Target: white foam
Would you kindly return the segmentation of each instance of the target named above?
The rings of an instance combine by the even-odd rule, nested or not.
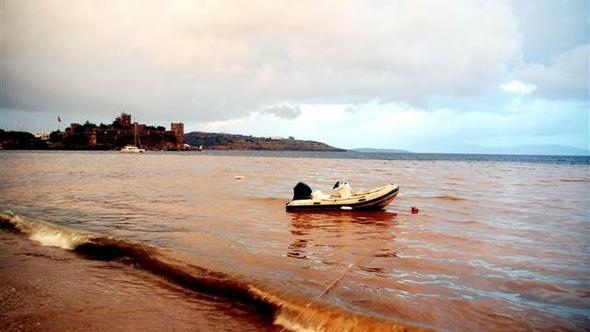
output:
[[[9,211],[0,214],[0,217],[8,220],[21,232],[28,235],[29,238],[45,246],[59,247],[63,249],[72,250],[80,244],[88,241],[88,235],[79,233],[62,226],[58,226],[50,223],[39,220],[35,220],[19,216]]]
[[[319,331],[315,329],[310,327],[305,327],[296,322],[295,322],[291,320],[283,314],[279,313],[276,317],[274,321],[274,325],[279,325],[286,329],[290,331],[301,332],[316,332]]]
[[[64,233],[59,231],[45,230],[39,230],[32,233],[29,237],[30,239],[38,242],[45,246],[58,247],[64,249],[71,250],[81,243],[85,240],[83,236]]]

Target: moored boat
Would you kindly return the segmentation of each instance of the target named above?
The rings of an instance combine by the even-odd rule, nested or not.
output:
[[[143,148],[141,148],[141,142],[139,139],[139,137],[137,129],[137,123],[134,123],[134,145],[126,145],[119,151],[122,153],[143,153],[147,150]]]
[[[286,204],[286,211],[311,211],[334,210],[374,210],[383,209],[392,202],[399,192],[399,185],[395,184],[389,184],[366,191],[353,192],[349,195],[319,194],[312,194],[310,187],[300,181],[294,189],[294,196],[292,200]]]
[[[121,154],[122,153],[144,153],[145,151],[146,150],[142,148],[138,148],[137,146],[130,145],[127,145],[120,149]]]

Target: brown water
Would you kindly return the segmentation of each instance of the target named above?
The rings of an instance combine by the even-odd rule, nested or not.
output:
[[[586,164],[560,164],[494,161],[380,160],[306,158],[286,153],[284,157],[149,153],[144,155],[63,152],[49,153],[1,152],[0,157],[0,212],[0,224],[7,230],[0,233],[0,329],[51,330],[279,330],[396,330],[406,328],[467,331],[478,330],[577,330],[590,328],[590,167]],[[342,177],[355,189],[369,189],[392,181],[400,185],[400,195],[384,212],[286,213],[284,206],[296,181],[303,181],[325,192]],[[421,209],[416,216],[408,212],[411,205]]]

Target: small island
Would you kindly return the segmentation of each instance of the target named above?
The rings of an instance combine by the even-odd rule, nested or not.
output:
[[[192,132],[185,134],[183,122],[171,123],[169,130],[161,126],[153,126],[132,122],[131,114],[123,113],[109,125],[101,124],[97,125],[87,121],[83,124],[73,123],[63,131],[59,130],[48,133],[35,134],[19,131],[7,131],[0,129],[0,149],[59,150],[118,150],[127,145],[136,145],[147,150],[158,151],[165,150],[170,151],[215,150],[260,150],[283,151],[346,151],[320,142],[305,140],[299,140],[292,137],[259,137],[222,133]]]

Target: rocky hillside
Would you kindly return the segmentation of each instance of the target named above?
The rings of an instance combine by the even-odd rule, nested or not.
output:
[[[300,151],[345,151],[342,149],[336,148],[320,142],[313,141],[299,140],[292,138],[267,138],[233,134],[217,133],[195,132],[185,133],[185,142],[193,146],[197,146],[202,145],[204,149],[227,150],[270,150],[279,151],[283,150]]]

